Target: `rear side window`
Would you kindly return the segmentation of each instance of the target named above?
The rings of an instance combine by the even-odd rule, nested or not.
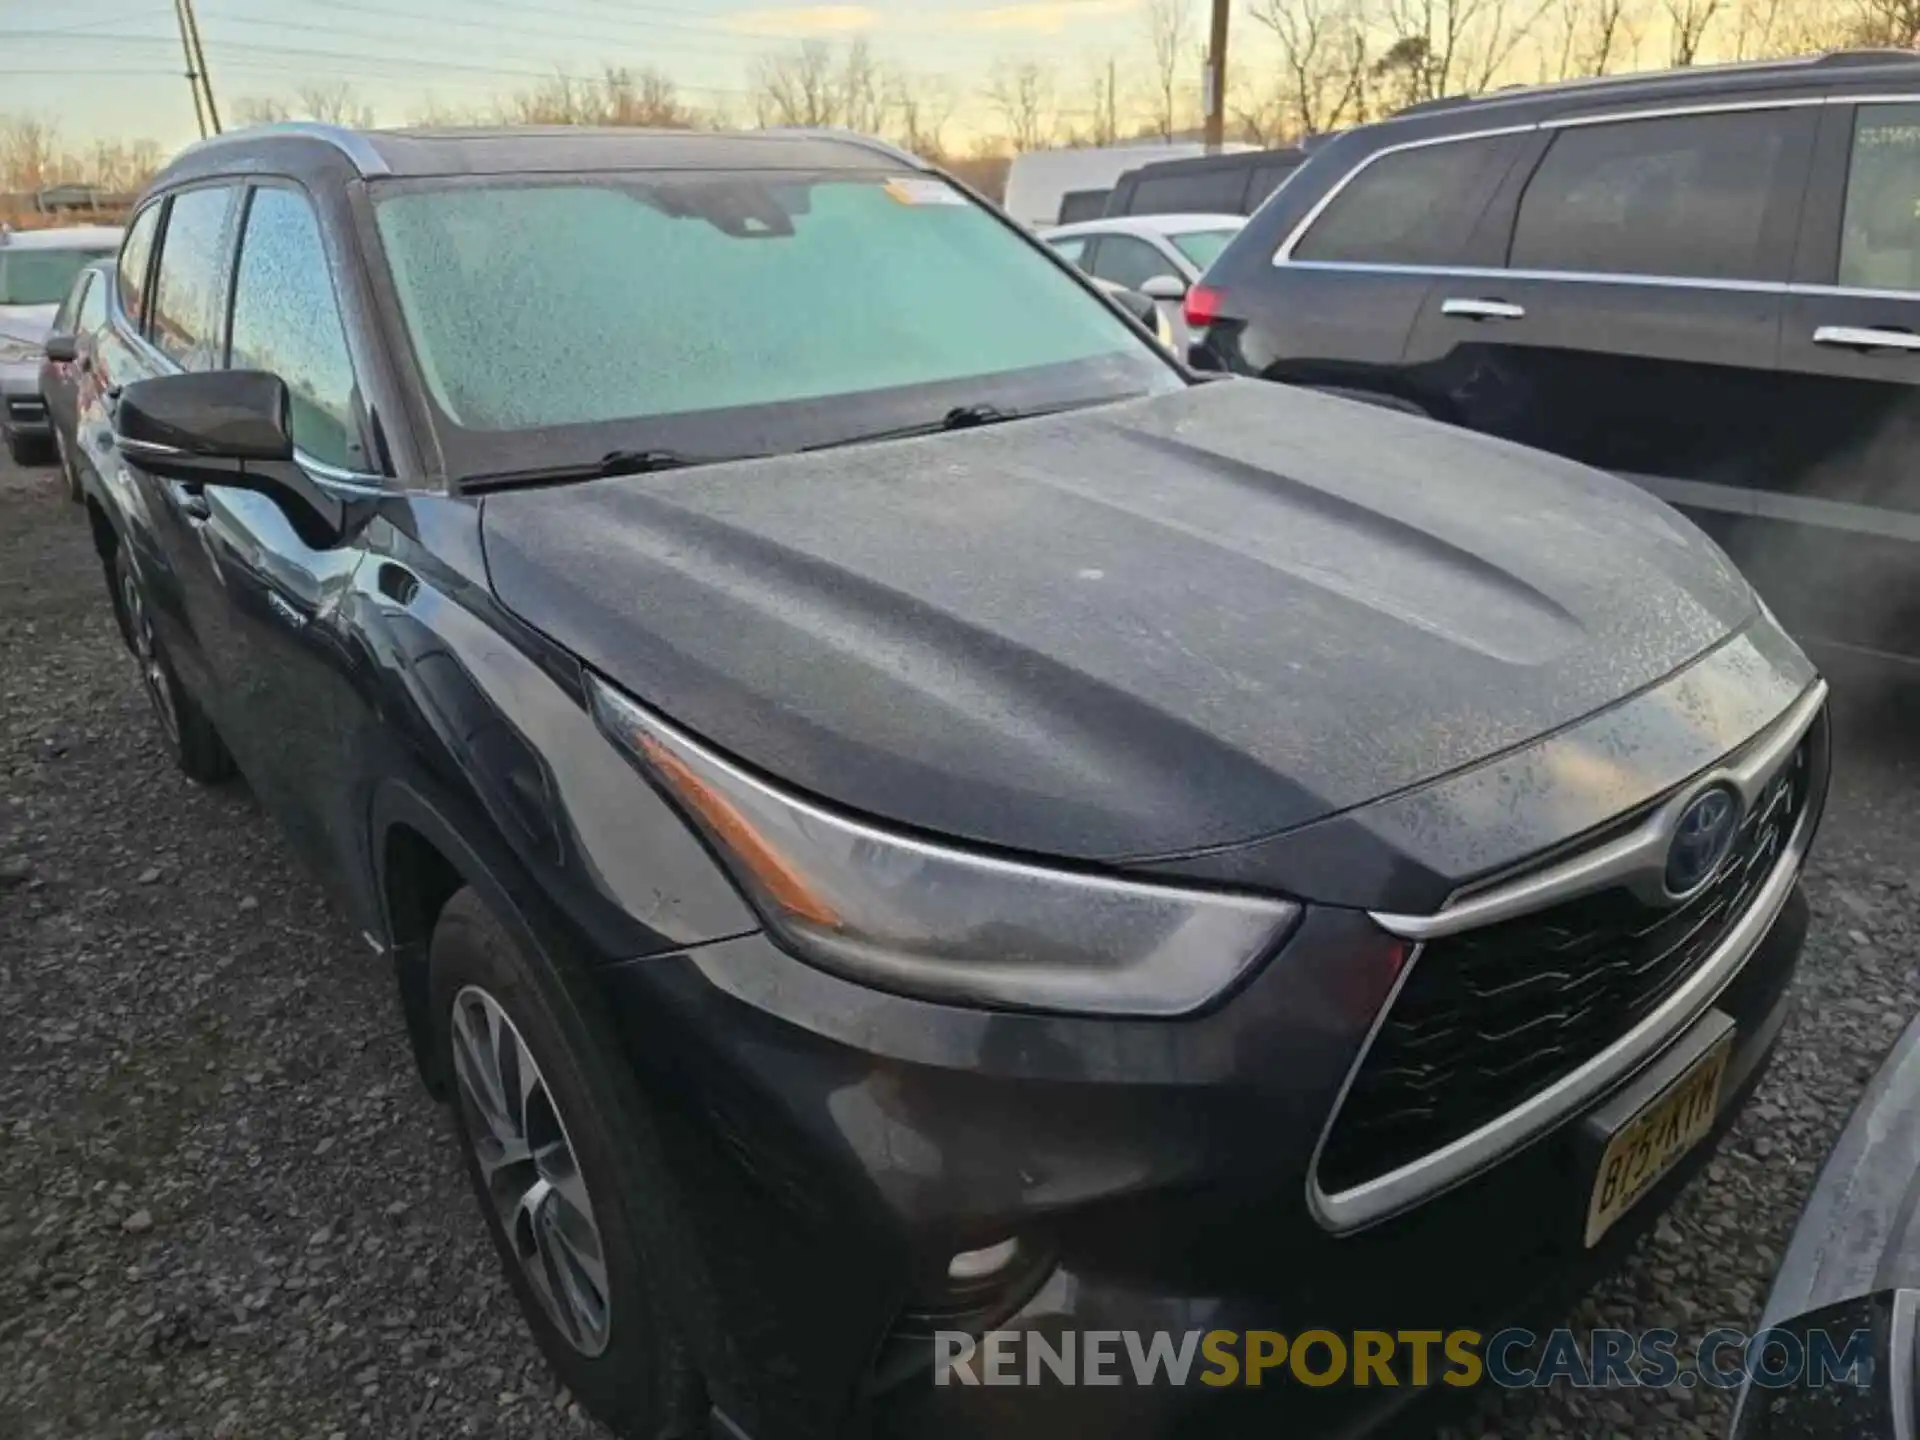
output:
[[[1417,265],[1439,265],[1456,261],[1462,207],[1498,151],[1495,140],[1474,140],[1434,144],[1385,154],[1354,175],[1293,249],[1291,258],[1308,261]]]
[[[1071,236],[1047,242],[1061,257],[1076,265],[1083,265],[1091,239],[1086,236]]]
[[[161,205],[157,203],[150,205],[136,217],[125,239],[118,263],[117,282],[123,308],[137,329],[144,329],[148,267]]]
[[[210,187],[179,193],[171,204],[154,281],[150,334],[156,348],[187,370],[212,369],[216,362],[218,319],[215,308],[225,256],[226,221],[233,193],[230,187]]]
[[[1838,283],[1844,287],[1920,291],[1920,105],[1865,105],[1857,111],[1843,218]]]
[[[1131,236],[1109,234],[1103,236],[1094,258],[1091,273],[1097,277],[1130,289],[1138,290],[1152,279],[1178,274],[1175,264],[1150,243]]]
[[[353,417],[354,379],[346,337],[316,216],[303,196],[285,189],[265,187],[254,190],[241,239],[235,280],[229,366],[273,372],[286,383],[290,397],[290,427],[295,445],[310,458],[343,469],[364,470]]]
[[[1133,214],[1240,213],[1248,177],[1248,166],[1225,166],[1194,173],[1156,176],[1145,174],[1139,181],[1130,208]]]
[[[1715,279],[1784,279],[1768,273],[1762,232],[1769,206],[1790,162],[1793,112],[1781,110],[1727,113],[1576,127],[1559,133],[1522,197],[1510,252],[1510,265],[1523,269]]]
[[[1104,189],[1091,189],[1069,192],[1063,196],[1058,220],[1062,224],[1077,223],[1102,217],[1111,191]]]
[[[1298,162],[1263,166],[1255,170],[1250,188],[1245,201],[1245,211],[1249,214],[1258,209],[1298,168]]]

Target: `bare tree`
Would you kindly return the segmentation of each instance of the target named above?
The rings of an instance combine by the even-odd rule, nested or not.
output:
[[[57,181],[61,167],[55,131],[51,124],[31,116],[0,117],[0,189],[32,192]]]
[[[866,39],[860,38],[850,42],[840,69],[839,91],[841,116],[838,123],[861,134],[880,135],[888,128],[889,97],[887,87]]]
[[[1663,6],[1670,22],[1669,63],[1675,67],[1691,66],[1695,63],[1707,30],[1721,9],[1721,0],[1663,0]]]
[[[1450,94],[1477,93],[1490,87],[1512,61],[1521,44],[1531,37],[1554,0],[1519,0],[1517,11],[1512,0],[1386,0],[1384,20],[1391,42],[1368,72],[1390,85],[1403,105]]]
[[[666,129],[693,128],[697,117],[680,99],[675,81],[663,71],[650,66],[635,72],[623,67],[609,67],[602,77],[602,98],[595,124]]]
[[[280,122],[292,118],[289,109],[284,102],[270,97],[242,96],[232,106],[231,114],[235,124],[241,127]]]
[[[1628,0],[1565,0],[1557,13],[1553,45],[1543,64],[1543,80],[1605,75],[1617,63],[1632,69],[1641,36]]]
[[[1279,101],[1286,128],[1301,136],[1321,133],[1362,117],[1357,113],[1364,90],[1367,66],[1367,35],[1364,19],[1355,0],[1250,0],[1249,17],[1272,32],[1280,48],[1283,82]]]
[[[1114,56],[1091,63],[1087,80],[1085,112],[1088,120],[1083,132],[1090,143],[1102,146],[1114,144],[1120,137],[1119,67]]]
[[[307,119],[359,129],[371,129],[377,120],[372,108],[359,100],[352,87],[343,81],[329,85],[311,84],[301,86],[296,92],[297,112]]]
[[[842,120],[841,79],[830,44],[810,39],[787,51],[756,57],[750,72],[752,103],[757,122],[762,126],[833,126]]]
[[[943,77],[916,77],[904,72],[895,72],[887,82],[892,138],[909,152],[927,158],[942,158],[947,154],[942,132],[958,106],[952,84]]]
[[[1856,0],[1856,14],[1846,26],[1845,42],[1863,46],[1913,49],[1920,46],[1920,0]]]
[[[1147,18],[1153,65],[1152,74],[1156,127],[1163,138],[1171,139],[1176,130],[1181,77],[1191,62],[1196,37],[1192,0],[1150,0]]]
[[[1001,62],[995,68],[987,90],[987,97],[1004,122],[1009,140],[1017,152],[1041,149],[1051,142],[1057,127],[1053,82],[1050,72],[1037,61],[1014,63]]]

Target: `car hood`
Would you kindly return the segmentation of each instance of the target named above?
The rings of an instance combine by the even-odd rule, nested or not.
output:
[[[1631,485],[1545,455],[1390,411],[1253,381],[1222,381],[1166,396],[932,437],[487,496],[482,523],[490,577],[504,605],[668,718],[792,788],[901,825],[1022,851],[1106,861],[1163,857],[1265,836],[1427,781],[1541,736],[1660,680],[1748,622],[1755,605],[1744,579],[1688,522]]]
[[[5,336],[36,344],[43,342],[49,333],[58,311],[58,305],[0,305],[0,336]]]

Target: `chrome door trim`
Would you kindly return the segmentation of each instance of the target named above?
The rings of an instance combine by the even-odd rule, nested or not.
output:
[[[1889,349],[1905,351],[1920,351],[1920,335],[1912,332],[1871,327],[1839,325],[1822,325],[1813,330],[1813,344],[1866,349]]]

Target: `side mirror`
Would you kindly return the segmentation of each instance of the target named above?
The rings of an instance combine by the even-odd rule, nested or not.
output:
[[[217,371],[166,375],[127,384],[112,417],[116,441],[125,457],[152,473],[183,482],[245,485],[248,466],[291,460],[293,449],[288,423],[289,395],[279,377],[260,371]]]
[[[258,492],[280,502],[302,537],[319,546],[335,542],[346,531],[350,502],[311,478],[295,461],[289,423],[289,391],[278,375],[260,371],[232,370],[165,375],[126,384],[113,412],[114,442],[126,461],[149,473],[190,486],[213,484]]]
[[[44,344],[44,352],[47,359],[55,363],[71,363],[77,360],[77,336],[65,333],[57,333],[48,336]]]
[[[1108,292],[1117,303],[1151,332],[1157,330],[1158,310],[1154,300],[1140,291],[1114,285]]]
[[[1167,274],[1151,278],[1142,285],[1140,293],[1154,300],[1176,303],[1185,299],[1190,287],[1185,280],[1175,275]]]

